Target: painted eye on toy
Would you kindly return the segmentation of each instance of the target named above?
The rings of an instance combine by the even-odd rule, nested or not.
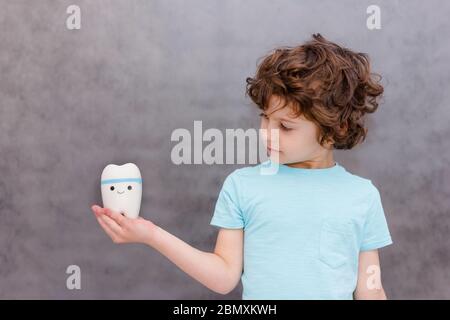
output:
[[[130,184],[128,187],[128,190],[132,190],[132,186]]]
[[[114,191],[115,187],[114,189],[114,186],[111,186],[110,189],[112,191]]]

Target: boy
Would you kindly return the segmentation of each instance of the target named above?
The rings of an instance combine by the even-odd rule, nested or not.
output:
[[[367,130],[364,126],[364,114],[374,112],[384,88],[373,78],[367,56],[339,46],[318,34],[301,46],[277,48],[262,61],[254,78],[247,78],[247,93],[261,110],[261,129],[278,130],[278,141],[265,140],[270,163],[277,159],[278,171],[272,175],[260,175],[260,165],[237,169],[226,178],[218,198],[211,224],[220,228],[214,252],[204,252],[196,249],[149,221],[142,219],[131,220],[115,212],[96,206],[92,207],[100,224],[115,243],[141,242],[155,248],[192,277],[215,292],[227,295],[242,279],[244,299],[387,299],[382,286],[378,249],[392,243],[378,190],[371,181],[347,172],[333,157],[333,149],[350,149],[364,140]]]

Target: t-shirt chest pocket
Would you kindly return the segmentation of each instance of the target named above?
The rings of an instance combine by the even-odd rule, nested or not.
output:
[[[319,253],[319,259],[331,268],[338,268],[353,261],[350,261],[354,255],[353,248],[354,250],[354,235],[349,221],[343,221],[336,218],[326,218],[323,223],[320,230]]]

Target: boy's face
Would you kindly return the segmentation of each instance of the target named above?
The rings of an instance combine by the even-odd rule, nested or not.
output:
[[[263,136],[263,141],[267,148],[267,151],[270,158],[284,164],[311,161],[323,159],[324,155],[332,151],[331,144],[327,144],[326,147],[320,145],[317,138],[319,129],[315,123],[306,119],[302,114],[299,118],[295,116],[292,109],[289,104],[283,107],[283,100],[276,95],[272,95],[269,101],[269,108],[261,114],[261,129],[267,130],[267,135]],[[277,136],[270,133],[275,129],[278,129],[279,134],[279,144],[271,140]]]

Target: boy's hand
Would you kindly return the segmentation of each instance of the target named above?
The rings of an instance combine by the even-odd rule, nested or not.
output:
[[[119,213],[107,208],[103,208],[97,205],[91,207],[99,223],[104,230],[110,237],[114,243],[120,244],[125,243],[139,243],[150,244],[156,228],[158,227],[151,222],[140,217],[136,219],[131,219],[126,217]]]

